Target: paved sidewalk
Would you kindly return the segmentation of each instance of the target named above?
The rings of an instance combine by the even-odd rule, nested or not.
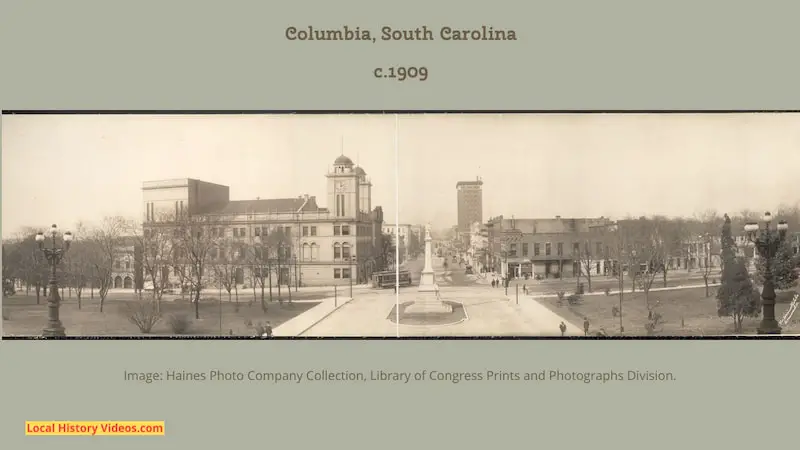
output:
[[[280,325],[273,330],[274,336],[300,336],[315,325],[351,301],[351,297],[335,297],[322,300],[320,304],[285,322]]]

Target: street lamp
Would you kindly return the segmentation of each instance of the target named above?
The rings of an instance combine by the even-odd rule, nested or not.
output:
[[[49,279],[49,286],[50,292],[48,298],[48,322],[47,326],[43,331],[43,336],[48,337],[60,337],[65,336],[65,330],[59,318],[60,297],[58,291],[58,285],[56,273],[57,267],[60,263],[64,255],[68,250],[73,237],[72,233],[68,231],[63,234],[61,247],[56,245],[56,238],[59,231],[57,226],[53,224],[49,232],[52,242],[52,247],[45,247],[45,236],[43,232],[38,232],[35,238],[35,240],[50,265],[51,271]]]
[[[764,281],[761,295],[763,308],[762,319],[757,331],[758,334],[781,334],[781,328],[775,317],[775,301],[776,297],[772,269],[772,260],[785,239],[788,229],[788,223],[782,220],[776,225],[777,234],[770,226],[773,217],[770,212],[766,212],[763,217],[763,228],[756,223],[747,223],[744,228],[748,240],[754,244],[759,256],[765,259]]]

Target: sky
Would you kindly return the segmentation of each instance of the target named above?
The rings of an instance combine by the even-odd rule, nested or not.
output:
[[[57,222],[63,229],[81,221],[96,222],[108,215],[140,217],[142,209],[142,181],[188,177],[230,186],[232,200],[315,195],[322,207],[326,201],[326,173],[337,156],[344,153],[363,167],[373,182],[373,206],[382,205],[387,222],[393,222],[398,211],[400,223],[430,223],[438,229],[457,223],[456,182],[483,179],[483,219],[502,214],[519,218],[572,217],[618,217],[648,215],[689,216],[710,208],[722,212],[737,212],[743,209],[763,210],[800,201],[797,176],[800,165],[800,114],[693,114],[409,115],[348,115],[256,115],[204,116],[82,115],[2,116],[2,235],[7,239],[26,226],[44,227]]]

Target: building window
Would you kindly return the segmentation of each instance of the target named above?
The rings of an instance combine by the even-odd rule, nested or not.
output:
[[[577,243],[573,243],[573,254],[575,255],[579,255],[580,251],[580,244],[576,242]]]
[[[509,255],[507,256],[512,257],[516,257],[517,253],[517,244],[510,244]]]
[[[341,258],[341,248],[340,244],[336,243],[334,243],[334,260],[342,259]]]
[[[349,279],[350,277],[350,269],[348,268],[343,268],[345,269],[341,269],[341,278],[345,279]]]
[[[303,226],[302,229],[302,236],[308,236],[309,234],[309,228],[307,226]]]
[[[302,260],[310,260],[311,256],[311,249],[309,244],[308,243],[304,243],[302,247],[302,251],[301,256]]]
[[[238,230],[239,232],[238,228],[233,228],[233,237],[239,237]]]
[[[337,268],[335,269],[334,270],[334,279],[338,279],[342,278],[342,270]]]
[[[340,217],[345,216],[345,199],[344,195],[340,194],[336,194],[336,216]]]
[[[522,256],[528,256],[529,247],[528,243],[523,243],[522,246]]]
[[[283,229],[284,234],[288,236],[292,235],[291,234],[292,227],[290,226],[285,226]]]
[[[540,244],[538,243],[534,243],[534,247],[533,252],[534,250],[534,256],[539,256],[540,254]]]
[[[261,229],[258,227],[256,227],[254,231],[254,235],[257,237],[261,235]]]
[[[310,235],[313,236],[317,236],[317,227],[315,226],[311,226],[310,229]]]
[[[119,261],[116,261],[116,267],[117,269],[121,269],[121,261],[117,260]]]
[[[596,256],[598,256],[602,255],[602,243],[598,242],[596,244]]]
[[[337,225],[334,225],[334,236],[338,236],[341,235],[341,226]]]
[[[563,247],[564,247],[562,242],[558,242],[560,243],[557,243],[557,255],[559,256],[563,256]]]
[[[311,261],[319,260],[319,248],[317,244],[312,242],[311,247]]]
[[[546,256],[550,256],[551,254],[551,243],[547,242],[549,243],[545,243],[545,254]]]
[[[342,258],[346,260],[349,260],[350,258],[350,245],[345,243],[345,244],[342,245]]]
[[[343,225],[341,228],[341,233],[343,236],[347,236],[350,235],[350,227],[347,225]]]

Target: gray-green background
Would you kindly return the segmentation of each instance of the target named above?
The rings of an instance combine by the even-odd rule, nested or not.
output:
[[[140,1],[136,2],[0,0],[0,108],[12,109],[800,109],[796,52],[798,7],[791,1],[520,1],[466,2],[453,0],[388,2],[382,1]],[[56,444],[63,450],[139,448],[145,443],[152,449],[272,447],[284,449],[346,446],[351,449],[532,447],[699,448],[758,448],[765,443],[791,446],[793,382],[797,371],[797,342],[711,341],[520,341],[438,341],[108,342],[4,342],[0,344],[0,437],[4,448],[24,449]],[[123,370],[214,369],[289,370],[299,368],[429,370],[644,369],[672,370],[679,380],[670,384],[526,384],[514,383],[382,385],[317,384],[289,385],[176,384],[138,385],[122,382]],[[339,26],[347,24],[364,28],[432,26],[516,28],[518,42],[294,43],[282,39],[287,25]],[[145,438],[25,438],[24,420],[167,420],[167,436]],[[431,73],[427,82],[377,80],[371,77],[372,68],[393,65],[425,65]]]

